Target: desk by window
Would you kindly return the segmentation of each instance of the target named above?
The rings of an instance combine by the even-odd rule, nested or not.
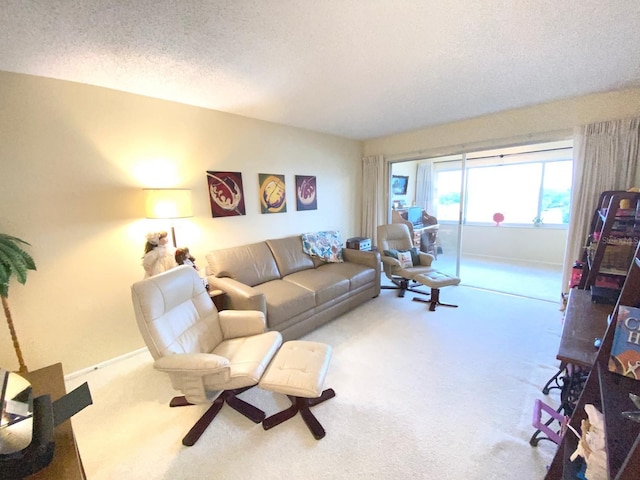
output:
[[[31,480],[49,479],[54,480],[73,480],[80,479],[85,480],[86,476],[83,468],[72,427],[71,418],[56,427],[54,433],[55,450],[52,462],[45,468],[27,478]],[[26,373],[20,374],[31,383],[34,398],[46,394],[50,395],[52,402],[66,394],[62,365],[58,363],[41,369]]]

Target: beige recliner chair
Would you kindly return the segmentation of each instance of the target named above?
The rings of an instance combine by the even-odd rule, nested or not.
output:
[[[395,286],[382,286],[381,288],[399,289],[398,297],[404,297],[406,290],[423,295],[431,295],[428,299],[414,297],[413,300],[420,301],[425,301],[430,304],[429,310],[434,311],[437,305],[456,307],[456,305],[441,303],[439,297],[441,287],[460,284],[460,278],[439,271],[431,266],[434,259],[433,255],[422,252],[414,248],[409,228],[402,222],[377,226],[377,233],[378,249],[381,254],[385,275]],[[428,286],[431,294],[418,289],[420,285]]]
[[[225,403],[256,423],[261,423],[266,414],[261,410],[236,397],[237,394],[257,384],[282,342],[280,332],[265,332],[265,320],[262,312],[226,310],[218,312],[196,271],[191,266],[180,266],[131,285],[132,298],[138,327],[151,354],[155,360],[154,368],[168,374],[174,388],[184,394],[171,400],[170,407],[206,403],[213,403],[183,439],[182,443],[188,447],[195,443]]]

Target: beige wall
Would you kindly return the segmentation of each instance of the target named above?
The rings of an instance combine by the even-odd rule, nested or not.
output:
[[[129,285],[142,277],[141,256],[146,231],[170,228],[164,221],[143,219],[143,187],[179,187],[193,189],[194,218],[176,221],[178,244],[188,246],[204,268],[206,250],[304,232],[339,228],[345,238],[359,234],[360,165],[362,143],[218,112],[81,84],[0,72],[0,231],[28,240],[39,271],[30,273],[26,286],[11,283],[9,301],[27,365],[31,370],[60,360],[68,373],[143,347],[132,312]],[[246,195],[246,217],[211,218],[205,170],[241,171]],[[259,173],[284,174],[287,185],[287,213],[260,215],[257,190]],[[296,212],[293,185],[295,174],[318,176],[318,211]],[[18,368],[4,320],[0,332],[0,367],[11,369]]]
[[[571,136],[573,127],[595,122],[640,115],[640,88],[615,92],[604,93],[512,110],[429,128],[422,129],[366,141],[364,145],[365,155],[383,155],[396,159],[443,155],[536,142],[564,139]]]
[[[462,255],[505,261],[530,262],[556,266],[562,266],[568,229],[542,227],[538,228],[530,227],[465,225],[462,240]],[[438,242],[448,254],[455,254],[457,242],[457,225],[447,224],[441,224],[438,236]]]

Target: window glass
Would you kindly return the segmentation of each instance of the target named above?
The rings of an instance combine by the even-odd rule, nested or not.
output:
[[[503,223],[531,224],[537,215],[542,169],[542,163],[530,163],[528,164],[504,165],[488,167],[468,168],[467,189],[467,208],[465,218],[466,222],[479,222],[488,223],[493,222],[494,215],[499,212],[504,218]]]
[[[525,152],[517,155],[481,156],[467,160],[465,181],[466,193],[463,215],[464,222],[490,224],[494,223],[494,214],[501,214],[501,225],[565,225],[569,223],[572,171],[571,148]],[[435,158],[434,167],[435,202],[439,221],[458,222],[460,207],[461,163],[449,161],[438,162]]]
[[[452,171],[440,171],[437,175],[437,210],[435,214],[439,221],[443,220],[448,221],[453,221],[457,222],[459,218],[460,204],[461,174],[460,170]]]
[[[542,194],[541,217],[542,224],[569,224],[571,191],[572,167],[572,161],[545,162]]]

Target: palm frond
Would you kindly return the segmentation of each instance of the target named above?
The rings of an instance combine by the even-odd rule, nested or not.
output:
[[[4,297],[8,297],[8,288],[10,280],[14,276],[22,285],[26,282],[28,270],[37,270],[33,259],[20,245],[28,245],[30,244],[16,237],[5,234],[0,234],[0,295]]]

